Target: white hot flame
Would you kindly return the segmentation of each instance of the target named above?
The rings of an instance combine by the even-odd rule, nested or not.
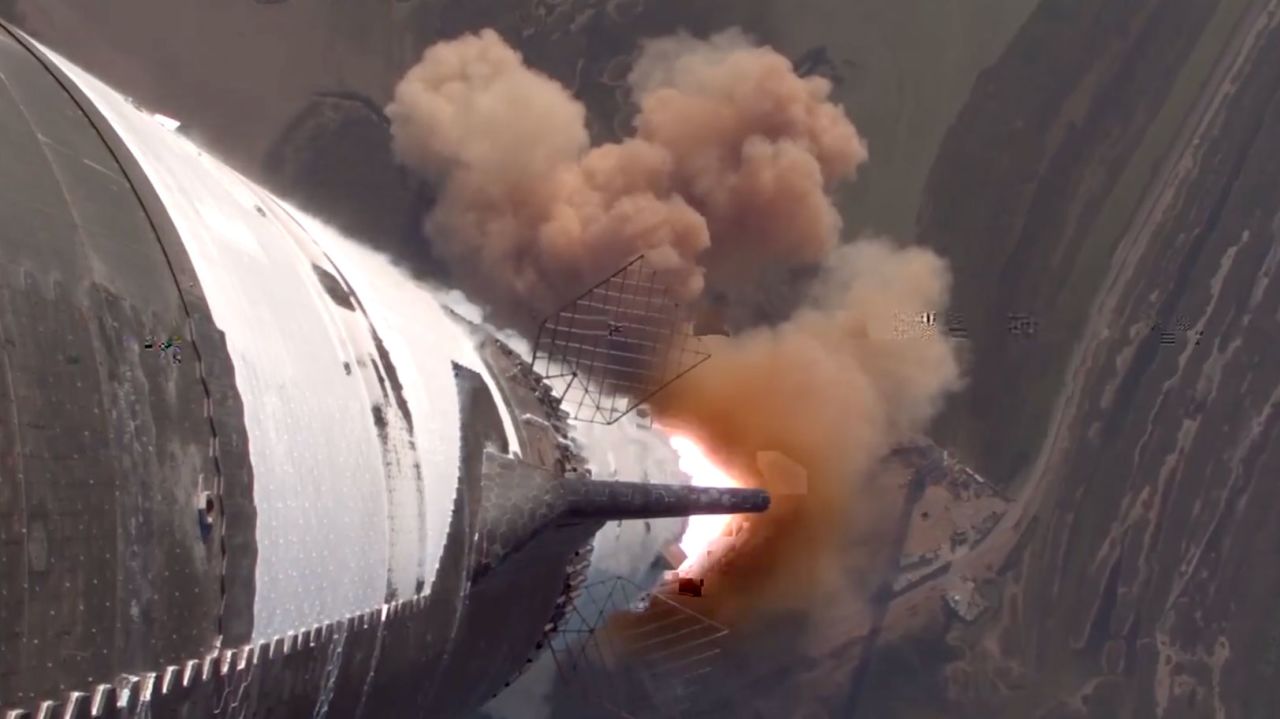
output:
[[[730,475],[717,465],[695,441],[682,435],[673,435],[669,442],[679,457],[679,468],[689,476],[694,486],[730,488],[740,486]],[[678,544],[686,556],[678,571],[684,572],[698,563],[713,541],[723,534],[731,521],[733,515],[697,515],[689,518],[687,528]]]

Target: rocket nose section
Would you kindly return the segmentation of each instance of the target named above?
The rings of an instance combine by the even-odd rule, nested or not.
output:
[[[759,513],[766,511],[770,506],[771,498],[768,492],[760,489],[704,487],[576,479],[566,481],[568,491],[566,515],[578,519],[592,519],[604,521],[659,518],[709,514],[736,514]]]

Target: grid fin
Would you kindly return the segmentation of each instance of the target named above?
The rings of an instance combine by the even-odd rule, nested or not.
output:
[[[576,420],[611,425],[710,357],[694,334],[684,308],[671,295],[642,254],[543,321],[534,344],[531,364],[559,396],[563,410]]]
[[[648,593],[626,578],[612,578],[587,585],[569,620],[548,646],[562,683],[575,697],[618,717],[677,719],[687,716],[707,679],[719,664],[722,639],[729,630],[657,592]]]

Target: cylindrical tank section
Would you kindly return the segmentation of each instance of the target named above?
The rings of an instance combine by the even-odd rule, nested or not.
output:
[[[160,229],[121,159],[46,60],[0,27],[0,297],[0,707],[33,707],[43,700],[58,700],[131,670],[170,665],[213,651],[222,635],[249,639],[254,549],[227,539],[227,535],[253,537],[252,479],[240,406],[226,349],[197,287],[190,266],[168,260]]]
[[[453,716],[472,710],[525,668],[566,615],[587,564],[590,539],[603,520],[693,513],[764,511],[769,498],[761,492],[623,485],[603,487],[585,477],[557,403],[530,368],[505,346],[444,307],[432,292],[377,254],[307,217],[205,153],[174,128],[23,35],[0,26],[0,328],[0,708],[67,710],[101,716],[146,704],[155,716]],[[547,487],[555,506],[518,503]]]
[[[227,348],[241,401],[253,480],[257,552],[251,642],[351,615],[428,590],[443,548],[459,480],[460,414],[454,364],[476,371],[491,392],[497,388],[464,329],[451,319],[428,291],[378,257],[286,206],[87,74],[49,54],[120,138],[163,207],[179,241],[165,255],[184,254]],[[178,371],[199,371],[199,337],[190,339],[196,352]],[[510,417],[499,404],[504,437],[516,444]]]

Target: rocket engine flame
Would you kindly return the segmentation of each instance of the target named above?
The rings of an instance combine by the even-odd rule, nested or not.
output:
[[[689,476],[694,486],[729,488],[743,486],[716,463],[696,441],[686,435],[671,435],[670,446],[678,453],[678,468]],[[706,551],[712,542],[723,534],[732,520],[733,515],[697,515],[690,517],[685,531],[678,545],[686,556],[678,570],[682,572],[691,569]]]

